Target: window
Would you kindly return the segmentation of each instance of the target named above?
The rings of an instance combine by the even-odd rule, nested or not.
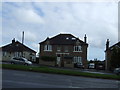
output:
[[[58,52],[61,51],[61,47],[57,47],[57,50]]]
[[[3,56],[6,56],[7,54],[7,52],[3,52]]]
[[[82,50],[81,46],[74,46],[74,52],[81,52]]]
[[[66,40],[70,39],[68,38],[67,36]]]
[[[68,48],[67,45],[64,49],[65,52],[68,52]]]
[[[19,52],[15,52],[14,55],[15,57],[19,57]]]
[[[72,38],[72,40],[76,40],[76,38]]]
[[[52,46],[50,45],[45,45],[44,47],[44,51],[52,51]]]
[[[15,52],[14,55],[16,57],[22,57],[22,52]]]
[[[22,57],[22,52],[19,52],[19,56]]]
[[[75,57],[74,58],[74,63],[81,63],[82,65],[82,57],[77,56]]]

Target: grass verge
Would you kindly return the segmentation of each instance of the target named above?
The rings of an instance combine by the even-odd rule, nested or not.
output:
[[[40,72],[45,73],[62,74],[67,75],[78,76],[82,76],[95,78],[110,79],[120,80],[120,76],[116,75],[99,74],[93,73],[82,72],[70,70],[62,70],[54,68],[44,67],[40,66],[38,67],[30,66],[18,65],[6,64],[2,64],[2,68],[5,69],[21,70],[28,71]],[[1,63],[0,66],[1,68]]]

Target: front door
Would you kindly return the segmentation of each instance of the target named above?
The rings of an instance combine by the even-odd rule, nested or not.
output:
[[[61,57],[57,57],[57,64],[60,68],[60,61]]]

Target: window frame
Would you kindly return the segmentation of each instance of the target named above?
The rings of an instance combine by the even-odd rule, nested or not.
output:
[[[74,45],[74,49],[73,52],[82,52],[82,46],[80,45],[76,45],[75,47]]]
[[[44,51],[52,51],[52,45],[44,45]]]
[[[78,56],[76,56],[73,58],[73,62],[76,63],[81,63],[82,65],[82,57]]]

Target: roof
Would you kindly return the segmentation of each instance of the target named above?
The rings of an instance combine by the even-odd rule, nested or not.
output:
[[[119,42],[108,48],[112,49],[112,48],[117,46],[118,47],[120,48],[120,40]]]
[[[116,47],[120,48],[120,40],[119,42],[115,44],[108,48],[110,49],[107,50],[111,50],[115,47]]]
[[[18,52],[27,51],[36,53],[37,52],[33,50],[23,44],[18,41],[11,43],[2,47],[1,46],[2,51],[14,52]]]
[[[45,41],[38,43],[41,44],[47,41],[48,40],[49,41],[51,45],[66,45],[75,44],[77,40],[81,43],[84,44],[89,45],[78,38],[74,36],[71,34],[59,34],[51,38],[47,38]]]

